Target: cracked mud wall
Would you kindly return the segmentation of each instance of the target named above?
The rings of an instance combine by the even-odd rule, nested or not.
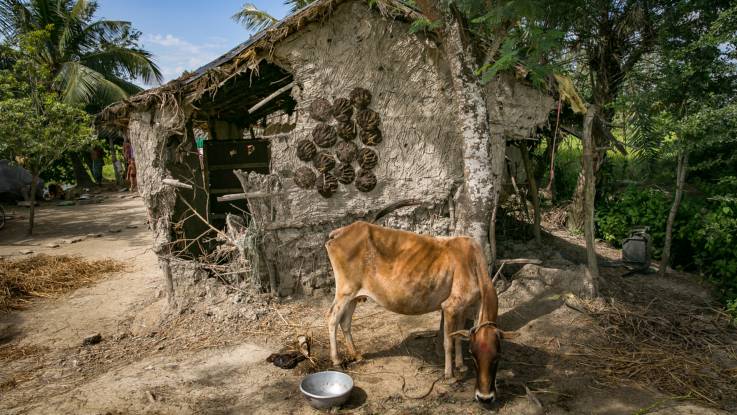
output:
[[[442,52],[433,40],[421,34],[409,34],[409,23],[386,19],[368,8],[365,1],[342,2],[326,20],[308,25],[280,43],[264,58],[290,71],[297,86],[291,92],[297,102],[295,127],[292,131],[271,137],[271,173],[278,176],[286,196],[279,199],[266,249],[269,259],[276,265],[281,295],[329,292],[333,286],[333,279],[324,246],[328,233],[336,228],[367,217],[383,207],[400,200],[413,199],[419,202],[417,206],[404,207],[389,214],[379,222],[388,226],[434,235],[447,235],[453,231],[452,209],[448,206],[463,178],[459,126],[453,108],[449,72]],[[314,100],[321,98],[331,101],[348,96],[354,87],[366,88],[373,94],[370,108],[380,114],[383,141],[375,147],[380,159],[374,171],[378,179],[377,187],[368,193],[359,192],[353,184],[340,186],[331,199],[320,196],[315,189],[302,190],[293,183],[295,169],[306,165],[296,156],[296,143],[310,137],[317,122],[309,117],[307,109]],[[174,111],[171,105],[137,109],[131,116],[129,132],[139,159],[139,184],[149,212],[156,241],[156,252],[163,256],[175,233],[173,227],[185,208],[175,195],[179,192],[204,215],[206,200],[203,194],[164,186],[160,179],[166,177],[197,179],[190,174],[200,166],[187,150],[195,145],[184,127],[185,119]],[[493,132],[510,138],[529,137],[536,126],[546,121],[553,100],[507,76],[503,75],[485,87]],[[185,222],[185,233],[198,235],[203,225],[196,217]]]

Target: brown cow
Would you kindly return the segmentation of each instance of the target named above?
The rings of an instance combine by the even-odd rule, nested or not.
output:
[[[516,333],[505,333],[496,326],[498,308],[496,292],[487,270],[487,263],[480,245],[470,237],[432,237],[383,227],[363,222],[357,222],[331,232],[326,246],[335,276],[336,286],[335,298],[328,315],[332,364],[341,364],[337,351],[336,329],[340,323],[350,355],[357,360],[362,359],[355,347],[351,333],[351,320],[358,299],[368,297],[393,312],[408,315],[417,315],[441,310],[444,322],[445,378],[453,377],[452,356],[453,338],[455,338],[455,368],[462,369],[463,363],[460,336],[469,336],[470,347],[477,370],[475,399],[488,404],[496,398],[496,375],[501,349],[501,339],[515,337]],[[469,331],[461,330],[467,313],[473,313],[478,307],[478,316],[475,326]]]

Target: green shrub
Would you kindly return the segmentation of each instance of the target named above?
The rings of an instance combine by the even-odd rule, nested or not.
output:
[[[709,208],[704,210],[703,215],[698,215],[693,219],[699,226],[692,226],[691,243],[694,248],[694,261],[699,270],[715,285],[721,298],[725,300],[729,309],[737,316],[737,201],[733,198],[716,198],[707,201]]]
[[[673,265],[679,267],[698,271],[714,285],[719,298],[723,301],[730,313],[737,318],[737,196],[737,178],[728,177],[713,185],[700,185],[705,193],[698,195],[687,194],[682,203],[674,225],[672,252]],[[654,188],[639,188],[632,186],[622,191],[607,195],[597,208],[596,223],[599,236],[618,247],[633,227],[649,226],[653,243],[653,257],[657,259],[661,257],[667,219],[672,203],[672,196]]]
[[[666,223],[671,201],[668,195],[657,189],[650,188],[646,189],[639,189],[635,187],[628,187],[624,192],[608,195],[596,210],[596,226],[600,237],[617,247],[621,247],[621,243],[629,234],[631,228],[646,226],[650,228],[653,244],[653,256],[659,258],[662,252],[662,247],[664,240]]]

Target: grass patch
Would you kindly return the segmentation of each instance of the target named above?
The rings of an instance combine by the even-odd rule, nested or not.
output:
[[[22,308],[34,297],[43,298],[55,298],[63,294],[95,282],[108,273],[125,270],[127,265],[119,261],[107,259],[103,260],[89,261],[73,256],[54,256],[42,254],[26,258],[15,260],[4,259],[0,258],[0,311],[5,311]]]

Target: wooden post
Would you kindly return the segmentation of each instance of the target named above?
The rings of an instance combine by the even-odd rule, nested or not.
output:
[[[540,224],[541,220],[540,203],[538,192],[538,189],[529,155],[529,151],[525,142],[521,142],[519,146],[530,190],[530,195],[532,200],[534,212],[534,217],[533,232],[536,244],[541,244],[541,237]]]
[[[688,162],[688,153],[679,154],[678,160],[677,171],[676,190],[674,200],[667,220],[664,247],[658,275],[662,277],[666,272],[670,261],[673,227],[674,223],[680,204],[682,198]]]
[[[165,279],[165,284],[167,299],[168,303],[170,307],[175,307],[176,303],[172,272],[171,270],[170,259],[166,258],[159,257],[159,265],[164,275]]]
[[[588,108],[584,121],[583,142],[583,167],[585,192],[584,195],[585,218],[584,223],[584,230],[588,263],[587,271],[593,286],[593,296],[598,296],[598,291],[599,275],[597,257],[595,247],[594,222],[594,209],[595,187],[594,165],[593,164],[594,146],[592,135],[593,120],[598,109],[596,105],[591,104]]]

